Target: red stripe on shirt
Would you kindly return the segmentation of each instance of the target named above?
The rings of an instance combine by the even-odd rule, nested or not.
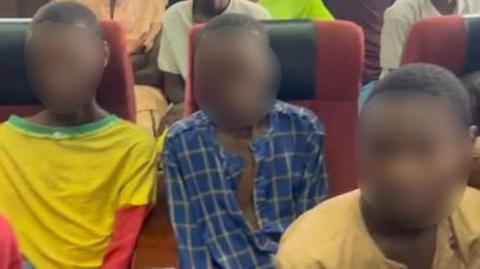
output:
[[[147,206],[138,206],[126,207],[119,210],[114,231],[113,236],[104,259],[102,269],[118,269],[129,268],[130,266],[132,255],[143,223],[151,207],[146,205]]]

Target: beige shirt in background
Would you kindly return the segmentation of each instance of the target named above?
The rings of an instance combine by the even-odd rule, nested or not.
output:
[[[185,81],[188,76],[189,34],[190,28],[194,25],[193,18],[193,5],[192,1],[183,1],[174,5],[167,10],[164,17],[164,23],[160,46],[160,50],[158,58],[158,65],[159,69],[165,72],[181,75]],[[229,5],[223,14],[232,13],[239,13],[249,15],[258,20],[262,20],[271,19],[267,10],[261,6],[248,0],[231,0]]]
[[[368,231],[360,211],[360,192],[357,190],[324,202],[303,215],[288,228],[280,243],[280,248],[276,259],[279,269],[382,269],[408,269],[403,265],[388,259],[377,246]],[[467,188],[464,198],[456,212],[447,220],[441,223],[438,228],[436,255],[432,269],[480,269],[480,192],[471,188]],[[452,250],[451,243],[452,238],[457,240],[459,246]]]
[[[111,17],[110,0],[76,0],[89,7],[97,16],[100,20],[114,20],[120,23],[124,29],[126,36],[127,45],[129,53],[148,51],[152,49],[156,39],[162,27],[162,21],[164,13],[168,0],[117,0],[114,9],[114,18]]]
[[[408,38],[412,26],[416,22],[424,18],[441,16],[441,15],[430,0],[397,0],[391,7],[387,9],[384,15],[384,24],[382,29],[381,38],[380,65],[382,68],[381,78],[400,66],[403,50]],[[480,13],[480,0],[458,0],[457,8],[454,14],[471,14]]]

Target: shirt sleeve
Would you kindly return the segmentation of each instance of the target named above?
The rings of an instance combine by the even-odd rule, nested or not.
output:
[[[180,262],[180,268],[195,268],[196,260],[205,258],[207,254],[205,243],[203,240],[203,233],[196,224],[197,218],[189,196],[180,164],[178,157],[181,153],[184,146],[178,144],[182,142],[175,143],[172,138],[168,138],[165,145],[163,157],[165,180],[167,187],[167,191],[169,210],[172,225],[176,236],[177,246],[179,250]]]
[[[412,23],[407,21],[409,20],[400,16],[402,14],[395,14],[395,12],[399,12],[395,9],[387,9],[384,16],[384,23],[381,34],[380,64],[382,68],[382,72],[381,77],[383,77],[390,72],[396,69],[400,66],[404,47],[408,37]]]
[[[322,0],[315,0],[313,1],[308,1],[308,5],[306,7],[310,14],[308,17],[311,19],[333,20],[334,18],[333,16]]]
[[[21,269],[23,266],[14,231],[12,229],[8,223],[0,217],[0,268],[15,269]]]
[[[309,133],[306,142],[307,151],[305,156],[304,169],[304,175],[301,180],[295,187],[296,207],[296,212],[298,216],[307,211],[328,197],[328,183],[324,157],[324,135],[323,126],[317,117],[312,114],[311,117],[311,123],[308,131]]]
[[[175,61],[174,56],[174,51],[171,42],[170,38],[171,34],[176,34],[171,31],[175,31],[174,26],[169,22],[171,15],[167,12],[165,15],[162,33],[160,36],[160,48],[158,56],[158,68],[162,71],[174,74],[181,74],[180,68]]]
[[[150,207],[148,206],[138,206],[136,207],[127,207],[119,210],[116,221],[115,229],[106,254],[104,258],[102,269],[125,269],[129,268],[136,243],[141,230],[142,225]]]
[[[132,148],[131,154],[128,158],[128,163],[125,163],[126,167],[126,181],[122,187],[119,195],[118,208],[119,209],[132,206],[138,206],[151,205],[155,203],[157,182],[156,176],[157,160],[157,147],[153,138],[148,137],[148,140],[142,141]]]

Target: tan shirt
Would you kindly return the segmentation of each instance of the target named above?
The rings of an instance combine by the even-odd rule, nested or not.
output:
[[[357,190],[325,202],[304,214],[292,224],[282,238],[276,261],[280,269],[350,269],[407,269],[406,266],[386,258],[370,236],[360,212],[359,200],[361,193]],[[468,188],[461,204],[458,209],[450,218],[439,225],[438,230],[436,255],[432,269],[475,269],[480,268],[480,191]],[[459,246],[453,250],[450,242],[452,238],[457,240]]]
[[[114,9],[114,15],[112,19],[111,15],[110,0],[76,0],[89,7],[97,16],[101,20],[114,20],[120,23],[124,29],[129,53],[148,51],[152,49],[156,39],[161,29],[163,14],[166,8],[167,0],[117,0]]]

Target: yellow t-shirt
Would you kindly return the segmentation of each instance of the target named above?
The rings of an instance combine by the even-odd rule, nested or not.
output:
[[[369,234],[360,212],[359,202],[360,194],[358,190],[332,199],[321,204],[303,215],[288,228],[281,241],[276,261],[280,269],[383,269],[408,269],[403,265],[386,258],[382,251],[378,248]],[[461,204],[458,209],[450,218],[439,225],[438,230],[436,255],[432,269],[480,269],[480,191],[468,188]],[[458,241],[458,249],[451,249],[452,235]]]
[[[149,134],[131,124],[112,116],[94,123],[68,128],[54,128],[38,125],[24,119],[12,116],[9,121],[0,126],[0,213],[5,215],[16,229],[23,254],[39,269],[100,268],[114,229],[116,213],[120,208],[128,206],[143,206],[153,202],[156,187],[155,170],[156,149],[155,143]]]

